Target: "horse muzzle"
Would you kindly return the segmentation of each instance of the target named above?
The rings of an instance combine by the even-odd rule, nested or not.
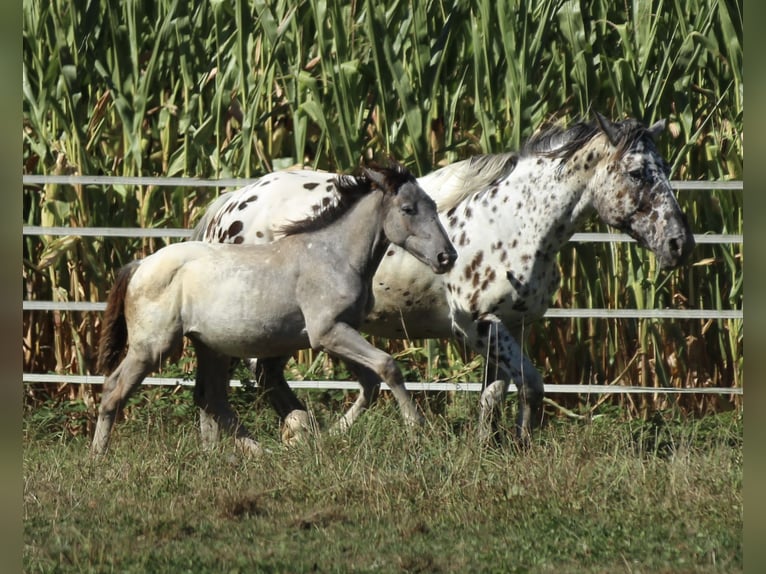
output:
[[[691,253],[696,245],[696,242],[692,233],[689,231],[678,236],[671,237],[666,240],[665,246],[662,255],[659,259],[660,264],[663,269],[672,269],[682,266],[689,258]]]
[[[430,265],[433,271],[438,274],[442,274],[447,272],[452,269],[458,256],[456,251],[453,249],[440,252],[437,256],[437,261],[436,265]]]

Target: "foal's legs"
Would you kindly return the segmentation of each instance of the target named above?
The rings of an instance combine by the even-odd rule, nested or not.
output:
[[[247,359],[246,362],[257,383],[263,390],[267,399],[280,418],[284,420],[293,410],[307,410],[289,386],[284,376],[284,370],[288,357],[271,358]]]
[[[463,335],[471,347],[485,358],[487,366],[486,385],[480,397],[479,439],[484,444],[497,436],[497,423],[511,379],[515,382],[518,390],[518,411],[516,419],[516,436],[522,446],[528,446],[532,428],[538,421],[544,393],[544,387],[541,375],[523,351],[518,341],[495,315],[485,314],[477,321],[468,325]]]
[[[262,448],[252,437],[248,430],[241,424],[237,415],[230,406],[228,399],[229,378],[228,374],[231,357],[217,353],[195,339],[194,344],[198,362],[194,398],[195,402],[199,408],[201,439],[205,448],[212,448],[219,440],[219,429],[235,436],[236,445],[253,454],[262,454]]]
[[[316,433],[318,429],[317,423],[289,386],[284,377],[284,368],[287,358],[270,358],[268,359],[247,359],[247,363],[257,382],[264,390],[271,405],[284,422],[282,441],[288,444],[301,439],[306,433]],[[377,398],[380,384],[380,377],[372,370],[347,361],[347,365],[359,381],[362,391],[352,406],[333,427],[334,431],[345,432]]]
[[[112,427],[118,410],[123,407],[126,401],[145,377],[157,367],[157,361],[147,353],[142,353],[139,346],[131,346],[123,360],[104,382],[97,423],[90,451],[95,454],[102,454],[106,452]]]
[[[263,389],[271,405],[283,421],[282,440],[286,445],[302,440],[305,435],[318,433],[318,426],[316,421],[290,387],[284,376],[284,369],[289,357],[277,357],[279,358],[253,359],[248,359],[247,363],[257,382]]]
[[[399,406],[406,423],[410,425],[419,425],[424,423],[424,419],[417,408],[405,386],[402,374],[392,357],[369,343],[354,329],[345,323],[337,323],[320,336],[318,343],[329,352],[363,368],[357,371],[362,375],[365,368],[370,370],[377,376],[377,380],[381,380],[387,383]],[[353,413],[350,417],[353,421],[364,408],[354,408],[370,398],[368,395],[367,399],[360,398],[351,409]],[[374,395],[372,388],[367,386],[363,383],[363,392],[370,392]],[[370,379],[366,377],[368,384]]]
[[[357,377],[361,387],[361,391],[356,400],[352,405],[333,427],[333,431],[343,432],[347,431],[356,420],[375,402],[378,397],[381,379],[379,375],[373,370],[364,366],[347,361],[347,364],[352,373]]]

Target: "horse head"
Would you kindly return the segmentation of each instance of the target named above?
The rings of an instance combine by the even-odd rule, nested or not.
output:
[[[600,172],[594,179],[594,205],[600,216],[606,223],[626,233],[640,244],[655,253],[662,268],[668,269],[678,267],[686,261],[695,244],[691,229],[673,194],[668,176],[669,172],[667,163],[658,151],[655,143],[665,126],[664,119],[648,127],[635,120],[626,120],[613,123],[600,114],[596,113],[597,123],[610,149],[607,153],[608,161],[603,162]]]
[[[404,249],[431,268],[436,273],[441,274],[451,270],[457,258],[457,253],[444,228],[439,220],[436,203],[421,187],[414,176],[403,166],[396,164],[392,167],[382,168],[364,168],[363,172],[366,178],[385,193],[388,204],[384,218],[383,231],[388,240]]]

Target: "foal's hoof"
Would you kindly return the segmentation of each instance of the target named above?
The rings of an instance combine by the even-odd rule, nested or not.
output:
[[[306,440],[306,438],[317,433],[317,423],[307,411],[297,409],[292,411],[285,417],[281,433],[282,442],[288,446],[298,444]]]
[[[265,452],[262,446],[258,442],[251,438],[247,437],[235,438],[235,443],[236,447],[244,453],[251,456],[262,456]]]
[[[405,422],[408,427],[412,429],[419,429],[426,425],[426,419],[420,413],[416,412],[413,414],[405,417]]]
[[[101,458],[105,457],[106,453],[106,448],[102,448],[98,446],[92,446],[89,451],[91,458]]]

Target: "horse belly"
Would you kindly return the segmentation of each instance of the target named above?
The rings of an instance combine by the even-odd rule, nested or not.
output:
[[[228,356],[242,358],[283,356],[310,346],[302,315],[296,314],[276,317],[268,314],[249,316],[241,316],[235,321],[230,317],[208,314],[199,317],[191,323],[185,334],[193,339],[198,340],[217,352]]]
[[[247,265],[233,266],[227,259],[233,253],[221,251],[215,259],[200,260],[186,267],[182,309],[185,334],[200,341],[220,353],[236,357],[274,356],[292,352],[308,346],[305,322],[290,285],[294,278],[283,265],[278,265],[280,273],[274,273],[274,267],[255,257]],[[202,269],[208,272],[202,275]]]
[[[373,312],[366,318],[361,327],[361,331],[376,336],[394,339],[421,339],[450,337],[452,333],[448,310],[438,310],[428,309],[424,310],[413,309],[409,310],[395,310],[391,312]]]

